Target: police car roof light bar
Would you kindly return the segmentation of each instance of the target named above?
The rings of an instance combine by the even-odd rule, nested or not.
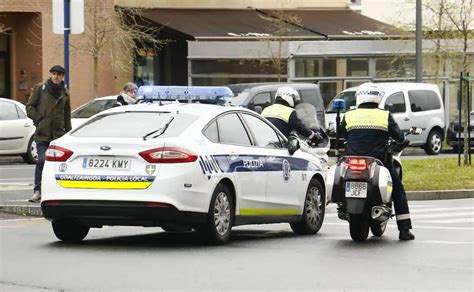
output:
[[[216,101],[220,99],[230,98],[234,96],[233,92],[228,87],[216,86],[215,87],[209,86],[141,86],[138,90],[137,95],[138,99],[143,101],[162,100],[174,100],[191,102],[192,101]]]

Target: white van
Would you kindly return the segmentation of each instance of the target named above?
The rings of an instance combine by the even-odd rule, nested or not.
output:
[[[436,155],[440,153],[442,148],[442,142],[445,135],[445,119],[444,108],[440,92],[438,86],[434,84],[422,83],[412,83],[388,82],[386,83],[377,83],[377,85],[384,94],[379,107],[389,110],[402,131],[406,132],[412,126],[419,127],[423,129],[422,135],[408,135],[412,146],[418,146],[423,148],[427,154]],[[333,99],[344,99],[346,108],[341,113],[356,106],[356,102],[355,93],[358,87],[352,87],[341,92]],[[334,139],[335,135],[335,128],[336,112],[332,107],[332,101],[326,110],[326,128],[329,136]]]

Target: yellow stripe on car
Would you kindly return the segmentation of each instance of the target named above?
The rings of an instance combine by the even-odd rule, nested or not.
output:
[[[65,188],[89,189],[145,189],[149,187],[152,183],[151,181],[141,182],[121,182],[99,181],[84,181],[62,180],[57,180],[58,184]]]
[[[263,209],[243,208],[245,209],[240,209],[240,215],[243,216],[255,216],[274,215],[299,215],[298,212],[300,210],[296,208],[292,209]]]

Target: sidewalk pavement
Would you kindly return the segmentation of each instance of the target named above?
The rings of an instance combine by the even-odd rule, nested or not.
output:
[[[32,195],[32,186],[24,184],[0,184],[0,212],[12,213],[25,216],[42,216],[41,208],[39,203],[31,203],[27,201]],[[474,198],[474,189],[470,189],[466,190],[453,190],[431,191],[408,191],[407,194],[408,200],[434,200],[451,199]]]

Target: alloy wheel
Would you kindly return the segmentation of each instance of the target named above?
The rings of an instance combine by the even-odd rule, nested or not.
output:
[[[225,235],[230,227],[231,211],[229,200],[227,194],[221,191],[217,196],[214,207],[214,223],[218,234],[222,236]]]
[[[313,187],[308,191],[308,195],[305,204],[305,208],[308,221],[313,225],[317,225],[322,219],[322,215],[323,211],[322,207],[322,199],[321,194],[318,188],[317,187]]]

